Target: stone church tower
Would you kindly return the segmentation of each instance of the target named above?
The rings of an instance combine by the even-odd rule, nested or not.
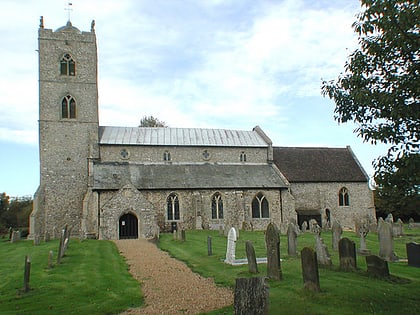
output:
[[[38,41],[39,49],[39,123],[40,184],[34,198],[34,208],[30,218],[30,237],[37,235],[41,237],[47,232],[51,235],[67,224],[73,228],[73,233],[77,233],[81,230],[83,201],[90,186],[90,168],[92,161],[98,157],[98,97],[97,74],[97,50],[96,39],[93,21],[90,32],[82,32],[70,23],[54,31],[45,27],[41,16]]]

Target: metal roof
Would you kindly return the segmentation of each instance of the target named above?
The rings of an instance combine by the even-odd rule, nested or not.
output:
[[[288,186],[273,166],[268,164],[240,165],[193,164],[154,164],[150,165],[144,164],[112,163],[106,163],[96,162],[93,167],[94,189],[101,190],[110,190],[119,189],[123,186],[131,183],[138,189],[162,189],[166,190],[177,189],[263,189],[277,189],[289,187]]]
[[[264,139],[261,134],[256,131],[247,131],[216,129],[186,128],[143,127],[123,127],[101,126],[99,129],[100,144],[117,145],[146,145],[169,146],[216,146],[239,147],[267,147],[268,143]]]

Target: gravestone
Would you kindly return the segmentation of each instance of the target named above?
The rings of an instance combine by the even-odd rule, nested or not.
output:
[[[177,231],[175,230],[173,230],[172,234],[173,232],[173,240],[176,241],[178,237]]]
[[[234,296],[234,314],[241,315],[269,315],[269,288],[264,277],[253,277],[251,278],[237,278],[236,280]]]
[[[342,238],[339,242],[339,253],[340,269],[345,271],[349,271],[356,270],[357,268],[356,251],[356,247],[354,242],[347,238]]]
[[[411,242],[406,244],[407,257],[408,261],[408,265],[411,266],[416,267],[420,267],[420,244],[414,243],[415,242]]]
[[[408,222],[408,229],[412,229],[413,227],[414,222],[415,222],[413,218],[410,218]]]
[[[33,244],[36,246],[40,244],[40,236],[37,234],[34,235]]]
[[[186,240],[186,234],[185,229],[182,229],[180,233],[180,240],[183,242],[187,241]]]
[[[255,250],[251,241],[247,240],[245,244],[246,248],[246,252],[248,264],[248,268],[250,273],[254,273],[254,274],[258,273],[257,259],[256,258]]]
[[[219,225],[219,236],[224,236],[224,229],[222,225]]]
[[[318,225],[318,222],[314,219],[310,219],[309,222],[309,228],[310,232],[315,233],[315,230]]]
[[[19,230],[15,231],[12,231],[11,239],[10,242],[13,243],[18,242],[21,238],[21,234]]]
[[[207,241],[208,256],[212,256],[212,240],[211,236],[208,236]]]
[[[370,256],[366,256],[366,259],[367,271],[369,275],[379,278],[389,278],[390,274],[389,273],[388,262],[377,256],[373,255],[368,255]]]
[[[318,268],[317,254],[314,250],[308,247],[302,248],[301,254],[302,274],[303,276],[304,288],[313,291],[320,291],[319,275]]]
[[[281,229],[279,230],[281,235],[286,235],[288,227],[288,224],[285,222],[281,222],[279,228]]]
[[[337,220],[334,220],[332,227],[332,249],[336,251],[338,250],[338,244],[341,238],[343,231],[341,226]]]
[[[272,279],[278,280],[282,280],[282,274],[280,260],[280,243],[279,232],[276,225],[273,223],[269,223],[266,230],[266,236],[267,262],[267,276]]]
[[[401,219],[398,219],[397,222],[393,223],[392,228],[393,226],[393,236],[396,237],[404,235],[403,227],[403,223]]]
[[[30,277],[31,262],[29,256],[25,256],[24,273],[24,289],[23,287],[24,292],[28,292],[30,289],[29,285]]]
[[[302,224],[301,229],[304,234],[307,230],[308,226],[308,225],[307,221],[304,221]]]
[[[287,231],[288,241],[288,255],[291,256],[297,256],[297,238],[296,225],[295,227],[294,223],[289,223]]]
[[[47,231],[46,231],[44,236],[44,240],[45,242],[49,242],[50,240],[50,233]]]
[[[388,215],[385,220],[385,222],[392,223],[390,224],[394,223],[393,215],[391,213],[389,214]]]
[[[332,262],[327,247],[324,243],[323,239],[321,237],[321,228],[318,224],[313,230],[314,230],[315,236],[315,248],[317,255],[318,264],[323,266],[328,267],[332,266]]]
[[[235,228],[232,227],[229,231],[228,236],[227,248],[226,253],[225,263],[233,264],[235,262],[236,256],[235,258],[236,244],[236,240],[237,240],[236,236],[236,232]]]
[[[369,231],[368,225],[365,223],[364,223],[360,225],[359,230],[360,242],[360,246],[359,253],[362,255],[366,256],[371,254],[371,251],[367,249],[366,244],[366,238]]]
[[[386,222],[382,220],[379,220],[378,230],[379,248],[379,257],[380,257],[387,261],[397,261],[398,259],[394,252],[393,240],[391,223]]]

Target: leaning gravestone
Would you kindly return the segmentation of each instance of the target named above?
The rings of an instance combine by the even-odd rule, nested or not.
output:
[[[320,291],[319,276],[318,268],[317,255],[315,251],[308,247],[302,248],[301,254],[302,274],[303,276],[304,288],[313,291]]]
[[[269,223],[266,230],[266,237],[267,259],[267,276],[272,279],[278,280],[282,280],[282,274],[280,260],[280,244],[279,231],[274,223]]]
[[[235,228],[232,227],[229,231],[228,236],[227,248],[226,253],[225,263],[232,264],[234,263],[236,258],[235,256],[236,246],[236,242],[237,238],[236,236],[236,232]]]
[[[379,278],[383,278],[384,279],[389,278],[390,275],[387,261],[386,261],[379,257],[374,255],[373,255],[366,256],[367,271],[369,275]]]
[[[251,278],[237,278],[236,281],[234,296],[234,314],[243,315],[247,314],[252,315],[264,315],[269,314],[269,289],[266,283],[265,277],[253,277]]]
[[[379,222],[378,228],[379,250],[379,256],[387,261],[397,261],[398,259],[394,252],[393,240],[391,223],[386,222],[380,219]]]
[[[257,259],[256,258],[255,250],[251,241],[247,240],[245,243],[246,248],[246,252],[248,265],[249,272],[254,274],[258,273]]]
[[[408,265],[411,266],[416,267],[420,267],[420,244],[414,243],[415,242],[411,242],[406,244],[407,257],[408,261]]]
[[[294,223],[289,223],[287,231],[288,241],[288,255],[291,256],[297,256],[297,238],[296,225],[295,227]]]
[[[354,242],[347,238],[342,238],[339,243],[339,253],[340,269],[345,271],[349,271],[356,270],[357,268],[356,251],[356,247]]]
[[[321,237],[321,228],[318,224],[314,229],[315,237],[315,248],[317,255],[318,264],[324,266],[328,267],[332,266],[332,262],[327,247],[324,243],[323,239]]]
[[[24,273],[24,292],[28,292],[30,289],[29,285],[30,277],[31,262],[29,256],[25,256]]]
[[[341,225],[339,224],[337,220],[334,220],[332,227],[332,249],[336,251],[338,250],[338,244],[341,238],[341,236],[343,232]]]

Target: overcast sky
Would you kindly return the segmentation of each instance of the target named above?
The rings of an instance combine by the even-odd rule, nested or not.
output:
[[[385,153],[385,147],[366,144],[352,132],[356,126],[351,124],[339,125],[333,119],[334,102],[321,96],[320,88],[322,79],[335,79],[343,70],[347,57],[357,46],[357,39],[351,27],[360,8],[358,0],[279,0],[275,1],[241,0],[76,0],[72,2],[70,15],[73,25],[83,31],[89,31],[92,19],[96,21],[99,63],[99,111],[100,125],[138,126],[141,117],[152,115],[165,122],[171,127],[212,128],[247,130],[259,125],[277,146],[294,146],[351,147],[368,174],[373,175],[371,163],[378,156]],[[1,40],[0,55],[2,63],[0,81],[0,160],[1,166],[0,191],[12,196],[33,195],[39,183],[38,136],[38,76],[37,35],[40,15],[44,16],[45,28],[56,29],[66,24],[69,12],[65,1],[49,0],[2,0],[0,27]]]

